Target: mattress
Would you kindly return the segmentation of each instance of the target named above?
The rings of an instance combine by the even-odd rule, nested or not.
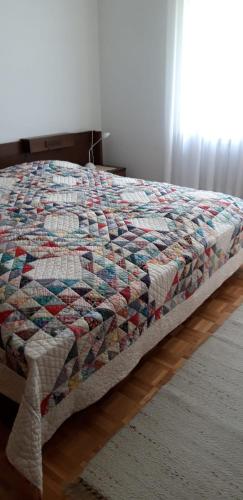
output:
[[[7,455],[11,463],[38,488],[42,490],[42,446],[71,414],[94,402],[130,372],[141,357],[190,314],[229,276],[242,264],[243,200],[226,195],[136,179],[124,178],[105,172],[82,168],[78,165],[55,161],[42,161],[7,168],[0,175],[0,231],[1,235],[0,298],[0,390],[21,403],[7,446]]]

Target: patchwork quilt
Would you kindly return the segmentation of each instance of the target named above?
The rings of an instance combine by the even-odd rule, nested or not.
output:
[[[167,184],[120,177],[106,172],[83,168],[78,165],[57,161],[40,161],[8,168],[0,173],[0,346],[5,352],[5,364],[29,382],[25,395],[39,425],[52,409],[61,404],[70,393],[102,367],[112,362],[121,352],[129,349],[155,323],[193,295],[218,269],[239,252],[242,245],[243,201],[227,195],[190,189]],[[22,459],[25,460],[25,445],[22,441]],[[40,479],[34,479],[35,484],[40,488]]]

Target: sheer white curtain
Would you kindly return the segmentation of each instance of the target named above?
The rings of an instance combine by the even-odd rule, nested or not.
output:
[[[166,181],[203,189],[222,191],[243,197],[243,29],[243,0],[167,0],[167,27],[166,46],[164,123],[165,131],[165,165]]]

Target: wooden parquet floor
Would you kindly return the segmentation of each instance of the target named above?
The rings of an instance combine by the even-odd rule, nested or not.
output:
[[[166,383],[191,355],[225,320],[243,301],[243,266],[215,292],[191,317],[175,330],[144,358],[128,377],[112,390],[101,400],[87,409],[74,415],[64,423],[43,449],[44,473],[44,500],[64,500],[63,489],[65,485],[77,477],[85,465],[98,450],[149,401],[162,385]],[[8,462],[5,456],[5,448],[16,410],[16,405],[0,396],[0,500],[22,500],[37,499],[38,495]]]

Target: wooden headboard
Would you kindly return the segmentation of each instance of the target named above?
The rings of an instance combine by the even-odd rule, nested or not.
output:
[[[92,137],[92,131],[75,133],[59,134],[21,139],[15,142],[0,144],[0,169],[13,165],[39,160],[52,159],[67,161],[84,165],[88,162],[88,151],[91,145]],[[102,144],[102,140],[94,149],[94,159],[96,164],[103,165]],[[97,141],[101,135],[101,131],[93,131],[93,142]]]

